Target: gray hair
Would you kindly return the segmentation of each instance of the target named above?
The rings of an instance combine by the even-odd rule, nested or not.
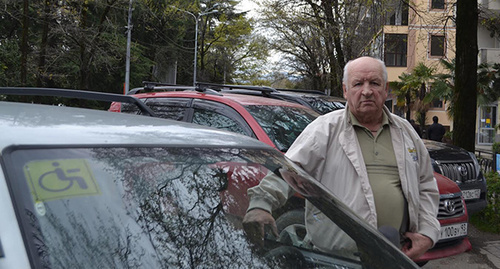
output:
[[[387,69],[385,63],[381,60],[380,59],[369,56],[365,56],[363,57],[368,57],[373,59],[377,61],[381,66],[383,71],[383,73],[384,85],[388,80],[388,76]],[[357,59],[354,59],[349,61],[348,62],[344,68],[343,78],[342,82],[346,85],[347,88],[348,74],[348,70],[349,66],[352,62],[356,60]],[[360,58],[356,58],[358,59]]]

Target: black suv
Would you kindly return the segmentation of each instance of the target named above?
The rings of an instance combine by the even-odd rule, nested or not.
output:
[[[486,180],[481,170],[475,154],[467,151],[459,147],[439,142],[422,139],[430,155],[432,164],[435,171],[453,180],[461,188],[463,196],[466,202],[467,209],[469,214],[472,214],[482,210],[486,207],[486,190],[487,192]]]

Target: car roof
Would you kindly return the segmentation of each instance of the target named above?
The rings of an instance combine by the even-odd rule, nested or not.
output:
[[[8,102],[0,102],[0,126],[2,126],[2,134],[0,138],[0,150],[12,145],[139,145],[205,146],[245,147],[260,148],[272,148],[255,139],[234,133],[187,123],[158,118],[79,108]]]
[[[258,96],[238,94],[229,93],[225,92],[217,93],[206,93],[194,91],[175,91],[171,92],[158,92],[142,93],[134,95],[138,98],[151,98],[174,97],[199,98],[217,100],[221,100],[228,99],[232,101],[236,102],[244,106],[256,105],[275,106],[282,106],[306,108],[300,104]]]

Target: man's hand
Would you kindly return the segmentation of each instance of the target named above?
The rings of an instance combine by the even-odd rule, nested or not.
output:
[[[248,211],[244,217],[243,222],[243,226],[246,233],[249,238],[252,242],[261,246],[263,245],[263,243],[265,232],[265,226],[270,226],[273,233],[277,238],[278,236],[277,227],[274,219],[270,213],[264,210],[256,208]]]
[[[404,234],[410,241],[405,243],[402,247],[402,251],[411,259],[415,259],[419,257],[424,254],[427,250],[431,248],[433,244],[432,240],[428,237],[424,235],[417,233],[408,232]]]

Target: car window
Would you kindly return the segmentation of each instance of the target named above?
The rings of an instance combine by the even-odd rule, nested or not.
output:
[[[149,98],[145,100],[145,104],[149,106],[159,117],[169,119],[180,121],[186,121],[187,117],[188,110],[193,99],[187,98]]]
[[[341,102],[330,100],[326,97],[322,96],[317,96],[313,97],[309,96],[303,96],[303,97],[311,106],[314,109],[321,114],[325,114],[331,112],[335,110],[342,109],[345,107]]]
[[[224,104],[207,100],[195,100],[193,106],[194,110],[193,115],[192,122],[198,124],[203,125],[238,133],[245,135],[254,137],[253,133],[248,125],[241,115],[237,111],[230,107]]]
[[[192,99],[188,98],[144,98],[139,100],[143,101],[148,107],[150,107],[153,111],[158,117],[180,121],[186,121],[189,116],[189,109],[191,105]],[[141,114],[141,113],[137,106],[132,104],[122,103],[121,106],[121,112],[132,114]]]
[[[212,127],[225,130],[242,134],[247,135],[247,134],[239,124],[239,123],[226,116],[221,114],[214,111],[207,110],[203,109],[194,109],[193,118],[192,122],[198,124]]]
[[[309,109],[305,108],[281,106],[274,106],[253,105],[249,106],[246,106],[247,109],[257,121],[276,146],[281,152],[286,152],[305,127],[316,118],[319,114]]]
[[[328,268],[361,268],[357,254],[339,252],[332,256],[290,246],[286,247],[275,241],[269,241],[263,249],[257,248],[250,243],[242,229],[241,218],[248,204],[247,197],[237,193],[255,184],[266,174],[273,172],[291,182],[301,181],[300,185],[304,191],[313,190],[320,199],[315,202],[340,216],[335,207],[321,192],[321,188],[306,183],[312,179],[291,162],[286,162],[283,155],[277,151],[269,149],[203,148],[178,147],[172,148],[39,148],[34,149],[22,148],[13,150],[5,156],[9,182],[12,187],[24,234],[34,260],[44,268],[79,268],[82,264],[89,268],[286,268],[298,259],[318,269],[317,261]],[[361,242],[366,239],[367,230],[354,226]],[[361,244],[381,244],[371,234],[371,239]],[[353,226],[357,221],[344,219],[347,228]],[[390,253],[382,256],[387,259],[400,254]],[[377,263],[377,255],[371,257],[367,262]],[[379,247],[370,246],[368,251],[377,252]],[[295,258],[282,260],[282,256]]]

